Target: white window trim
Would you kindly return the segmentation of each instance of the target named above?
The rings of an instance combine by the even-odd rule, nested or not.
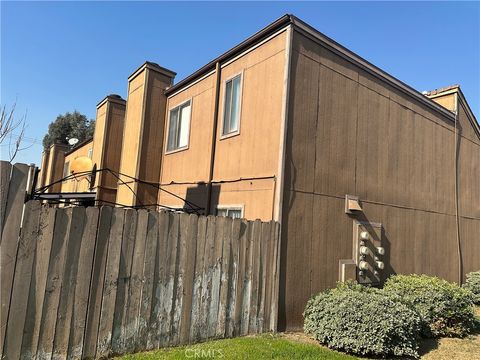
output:
[[[168,109],[167,123],[167,127],[166,129],[164,151],[165,155],[171,154],[187,150],[189,149],[191,130],[191,126],[193,110],[193,99],[192,97],[188,99],[173,106]],[[168,148],[168,141],[170,122],[170,117],[171,111],[187,103],[188,102],[190,102],[190,114],[189,123],[188,136],[187,145],[173,150],[167,150]]]
[[[240,218],[244,218],[244,213],[245,205],[243,204],[232,204],[230,205],[217,205],[216,210],[216,215],[219,209],[220,210],[240,210],[241,213]]]
[[[222,118],[220,129],[220,135],[219,139],[221,140],[229,138],[240,135],[242,111],[243,99],[244,72],[243,68],[241,71],[234,74],[228,78],[223,81],[222,86],[223,90],[222,97],[222,105],[220,114]],[[239,112],[238,127],[237,131],[226,134],[223,134],[225,115],[224,110],[225,112],[225,106],[226,86],[227,82],[233,79],[240,75],[240,87]]]

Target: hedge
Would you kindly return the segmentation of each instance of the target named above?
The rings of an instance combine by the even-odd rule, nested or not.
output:
[[[460,337],[465,336],[474,329],[476,324],[473,306],[473,296],[471,292],[445,280],[424,275],[396,275],[389,278],[385,284],[384,290],[387,294],[400,297],[403,301],[417,310],[421,317],[422,321],[422,335],[426,337],[437,337],[441,336]]]
[[[401,302],[398,297],[386,294],[379,290],[350,283],[345,285],[341,284],[335,289],[318,294],[308,301],[304,314],[305,321],[304,326],[305,333],[312,335],[319,342],[331,348],[358,355],[383,356],[389,355],[418,357],[417,347],[417,340],[422,320],[416,310]]]
[[[466,281],[463,287],[473,293],[473,300],[475,304],[480,305],[480,271],[475,271],[477,272],[471,272],[466,275]]]

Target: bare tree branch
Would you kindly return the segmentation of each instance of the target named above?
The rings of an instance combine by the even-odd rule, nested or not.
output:
[[[7,110],[6,105],[2,105],[0,113],[0,144],[8,146],[9,161],[12,162],[19,152],[26,149],[32,145],[23,148],[22,145],[25,136],[26,124],[26,113],[18,119],[15,119],[15,113],[16,103],[14,103],[10,110]],[[7,142],[8,140],[8,144],[3,144]]]

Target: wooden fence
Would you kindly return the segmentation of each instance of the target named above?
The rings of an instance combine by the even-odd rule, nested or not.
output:
[[[2,296],[1,343],[3,359],[36,359],[91,358],[196,342],[212,338],[230,337],[275,330],[277,318],[279,229],[278,223],[149,211],[104,207],[51,208],[36,201],[26,202],[20,235],[11,229],[20,225],[22,199],[9,196],[23,186],[12,186],[16,175],[12,173],[6,204],[2,201],[2,240],[1,244]]]

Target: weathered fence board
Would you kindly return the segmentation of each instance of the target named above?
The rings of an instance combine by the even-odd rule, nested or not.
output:
[[[182,243],[185,243],[186,258],[184,278],[184,290],[182,294],[182,299],[181,318],[180,343],[184,344],[189,342],[190,336],[191,319],[192,311],[194,282],[196,255],[196,250],[197,244],[196,239],[197,233],[198,217],[192,214],[183,217],[184,222],[181,222],[181,229]]]
[[[8,185],[2,186],[2,228],[0,243],[0,279],[1,287],[0,297],[1,301],[0,316],[0,350],[3,351],[5,335],[9,310],[15,264],[17,253],[18,240],[24,203],[25,191],[28,173],[28,166],[24,164],[15,164],[13,167],[6,164],[2,161],[1,176],[2,180],[10,179]],[[5,205],[3,203],[6,199]]]
[[[24,331],[22,345],[22,356],[26,359],[30,359],[35,357],[37,350],[42,316],[42,312],[45,294],[50,254],[54,230],[55,220],[55,208],[42,208],[40,217],[39,230],[32,274],[32,278],[28,298],[27,316]]]
[[[83,232],[83,237],[80,244],[79,260],[76,280],[75,285],[75,297],[73,305],[73,310],[71,324],[71,328],[68,347],[68,355],[72,358],[80,358],[82,354],[87,315],[89,295],[92,271],[98,224],[99,224],[99,208],[90,207],[86,209],[86,216],[85,229]]]
[[[11,261],[17,265],[12,270],[12,290],[2,354],[5,359],[70,359],[107,357],[116,354],[196,342],[212,338],[228,337],[274,329],[278,270],[278,224],[210,216],[202,216],[105,207],[99,208],[48,208],[35,201],[26,203],[23,225],[13,242],[19,246]]]
[[[107,260],[108,248],[108,241],[110,234],[113,208],[109,207],[102,207],[100,211],[99,222],[95,247],[93,267],[92,271],[87,312],[87,319],[86,323],[85,338],[82,351],[83,357],[92,358],[96,357],[96,351],[98,334],[101,310],[103,294],[103,287],[105,276],[105,269]]]
[[[135,348],[135,336],[138,330],[138,323],[140,310],[140,306],[144,277],[145,252],[148,224],[148,212],[145,210],[139,210],[137,228],[135,239],[128,292],[126,301],[124,322],[121,328],[121,333],[119,341],[120,348],[120,352],[132,352]]]
[[[196,243],[195,266],[193,277],[192,293],[192,307],[191,316],[190,337],[190,341],[194,342],[199,340],[201,335],[201,330],[202,324],[200,320],[201,319],[202,303],[203,299],[202,294],[202,280],[204,273],[204,260],[206,255],[205,252],[206,248],[205,243],[206,239],[207,219],[206,217],[199,217],[197,225]]]
[[[120,262],[120,266],[118,276],[117,293],[115,301],[115,309],[113,322],[112,339],[112,344],[111,346],[114,353],[121,353],[125,351],[125,347],[126,345],[124,340],[126,327],[127,327],[128,301],[131,279],[131,274],[134,250],[136,242],[137,224],[137,215],[135,210],[129,209],[125,215],[125,223],[123,233],[123,235]]]
[[[17,258],[12,288],[10,311],[9,316],[11,320],[7,324],[5,339],[4,350],[5,357],[9,359],[16,359],[20,358],[22,340],[25,321],[27,312],[28,298],[32,276],[34,256],[37,243],[38,229],[41,207],[39,203],[32,202],[28,204],[27,203],[25,221],[22,228],[18,245]]]
[[[12,166],[10,162],[4,161],[0,161],[0,234],[4,233],[3,232],[3,225],[8,196],[10,181]]]
[[[56,323],[60,297],[63,274],[70,231],[72,209],[62,210],[56,212],[54,233],[50,255],[47,279],[42,315],[41,325],[37,351],[37,359],[51,359],[53,351]]]
[[[75,293],[75,283],[78,276],[79,256],[86,219],[85,208],[81,207],[76,207],[71,209],[71,222],[69,234],[69,238],[65,258],[60,295],[54,340],[53,357],[60,359],[66,356],[68,348],[68,344],[71,327],[71,321],[73,316]]]
[[[140,292],[136,325],[133,342],[129,350],[146,349],[148,338],[148,328],[150,320],[150,316],[152,309],[152,294],[153,290],[155,266],[158,234],[158,213],[148,212],[147,217],[145,240],[139,242],[138,251],[140,253],[140,246],[143,242],[144,255],[143,253],[143,265],[139,260],[139,278],[138,285],[140,288]]]
[[[107,257],[104,282],[99,327],[97,341],[97,356],[101,357],[109,354],[111,347],[113,325],[114,315],[117,308],[115,305],[116,301],[118,283],[120,282],[119,276],[124,225],[129,223],[125,221],[125,211],[118,208],[113,209],[111,228],[108,243]]]

